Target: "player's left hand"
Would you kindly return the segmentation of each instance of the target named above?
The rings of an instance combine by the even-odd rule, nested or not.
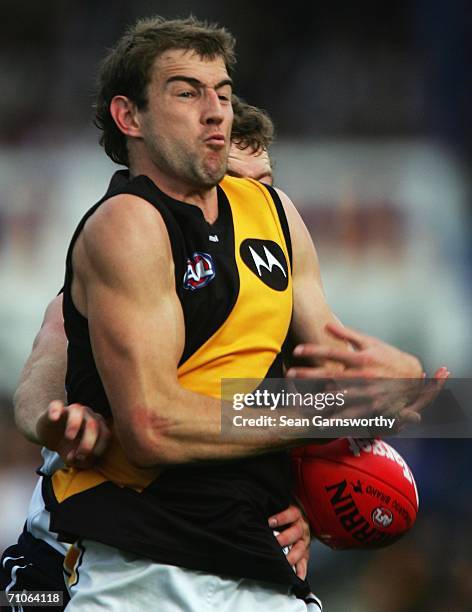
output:
[[[286,374],[290,377],[299,378],[332,378],[340,375],[338,367],[334,370],[332,364],[343,365],[345,369],[342,373],[341,378],[391,378],[402,379],[423,377],[423,366],[416,357],[374,337],[366,335],[336,323],[328,323],[324,329],[335,338],[349,342],[354,350],[333,347],[321,344],[302,344],[297,346],[294,351],[294,357],[309,361],[310,366],[306,367],[291,367]]]
[[[39,418],[37,424],[37,436],[43,446],[57,452],[68,466],[80,469],[89,469],[103,456],[111,440],[111,433],[102,415],[98,414],[88,407],[77,403],[66,405],[60,400],[55,400],[49,404],[48,408]]]
[[[443,387],[449,373],[446,367],[439,368],[431,380],[426,381],[422,365],[416,357],[380,340],[335,323],[328,323],[325,329],[333,337],[349,342],[354,350],[314,344],[301,344],[294,349],[294,357],[305,360],[307,365],[289,368],[286,375],[290,378],[342,380],[345,387],[348,379],[352,379],[353,388],[349,388],[350,406],[339,412],[338,416],[351,417],[381,414],[398,418],[397,429],[409,423],[418,423],[421,419],[421,411],[435,399]],[[340,373],[339,364],[344,368]]]
[[[276,537],[282,548],[290,547],[287,555],[287,559],[291,566],[295,567],[296,575],[302,579],[306,578],[310,549],[310,528],[299,507],[291,504],[287,509],[269,518],[268,522],[270,527],[279,532]]]

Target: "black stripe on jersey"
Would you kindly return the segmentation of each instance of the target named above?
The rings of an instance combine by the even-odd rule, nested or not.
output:
[[[277,192],[272,186],[264,184],[264,187],[266,187],[273,199],[280,221],[286,244],[287,250],[289,256],[290,266],[292,269],[292,246],[290,232],[288,223],[283,205]]]
[[[146,199],[162,214],[169,236],[174,261],[176,290],[182,306],[184,317],[186,333],[183,353],[179,362],[179,367],[204,344],[222,325],[235,305],[239,292],[240,282],[234,253],[235,247],[234,228],[230,203],[222,188],[217,185],[218,205],[218,217],[212,225],[206,221],[200,208],[194,205],[177,201],[161,191],[149,177],[142,175],[129,182],[123,189],[126,193],[132,193]],[[208,297],[205,290],[189,291],[183,287],[183,279],[186,268],[187,257],[196,251],[204,251],[212,256],[215,264],[216,274],[207,290],[211,293],[211,312],[208,312]],[[218,234],[219,242],[209,242],[208,238],[209,234]],[[199,242],[194,242],[197,235]]]
[[[218,217],[214,223],[210,224],[205,220],[202,210],[197,206],[176,201],[162,192],[146,177],[139,177],[151,184],[154,195],[149,194],[149,201],[158,205],[158,210],[166,206],[179,233],[166,223],[171,243],[181,245],[180,261],[176,262],[174,253],[176,290],[183,310],[186,332],[184,350],[179,362],[179,366],[192,356],[224,323],[236,303],[240,286],[239,275],[235,258],[235,245],[234,228],[231,207],[226,195],[221,187],[217,185],[218,209]],[[190,291],[183,286],[183,278],[187,263],[187,258],[196,251],[203,251],[212,257],[216,274],[210,285],[201,290]],[[216,234],[219,238],[218,242],[209,242],[209,234]],[[156,192],[160,197],[156,200]]]

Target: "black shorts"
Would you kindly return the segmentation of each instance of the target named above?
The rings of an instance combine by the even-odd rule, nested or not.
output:
[[[63,595],[63,606],[46,607],[50,612],[62,612],[70,599],[64,580],[63,569],[64,556],[45,542],[36,538],[27,531],[25,526],[23,533],[19,536],[18,543],[9,547],[4,551],[0,563],[0,591],[4,591],[8,586],[10,591],[61,591]],[[23,605],[21,609],[25,612],[38,612],[41,608]],[[10,612],[20,608],[8,606],[0,606],[2,612]]]

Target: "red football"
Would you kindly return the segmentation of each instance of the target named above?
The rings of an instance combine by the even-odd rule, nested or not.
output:
[[[295,493],[303,505],[314,536],[330,547],[336,549],[359,548],[377,548],[387,546],[398,539],[411,528],[415,521],[418,509],[418,494],[413,474],[405,461],[395,449],[381,439],[365,439],[343,438],[324,445],[310,445],[292,450],[292,462],[295,484]]]

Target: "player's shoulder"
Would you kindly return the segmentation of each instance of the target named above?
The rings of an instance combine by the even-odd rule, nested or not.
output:
[[[102,202],[95,212],[86,223],[90,226],[97,225],[97,226],[118,225],[126,228],[130,222],[134,228],[142,224],[160,226],[162,221],[162,217],[159,211],[147,200],[137,195],[124,193],[110,197]]]
[[[159,211],[146,200],[138,196],[129,194],[120,194],[111,197],[103,202],[87,220],[84,226],[74,252],[82,252],[96,267],[101,261],[113,266],[113,262],[126,261],[132,262],[143,261],[157,251],[170,256],[170,247],[168,233],[163,219]]]
[[[95,212],[87,220],[83,229],[83,235],[86,242],[91,240],[102,242],[103,240],[122,241],[123,245],[135,242],[142,244],[153,241],[162,236],[166,236],[166,228],[161,213],[149,202],[143,198],[132,194],[117,194],[102,202]]]

